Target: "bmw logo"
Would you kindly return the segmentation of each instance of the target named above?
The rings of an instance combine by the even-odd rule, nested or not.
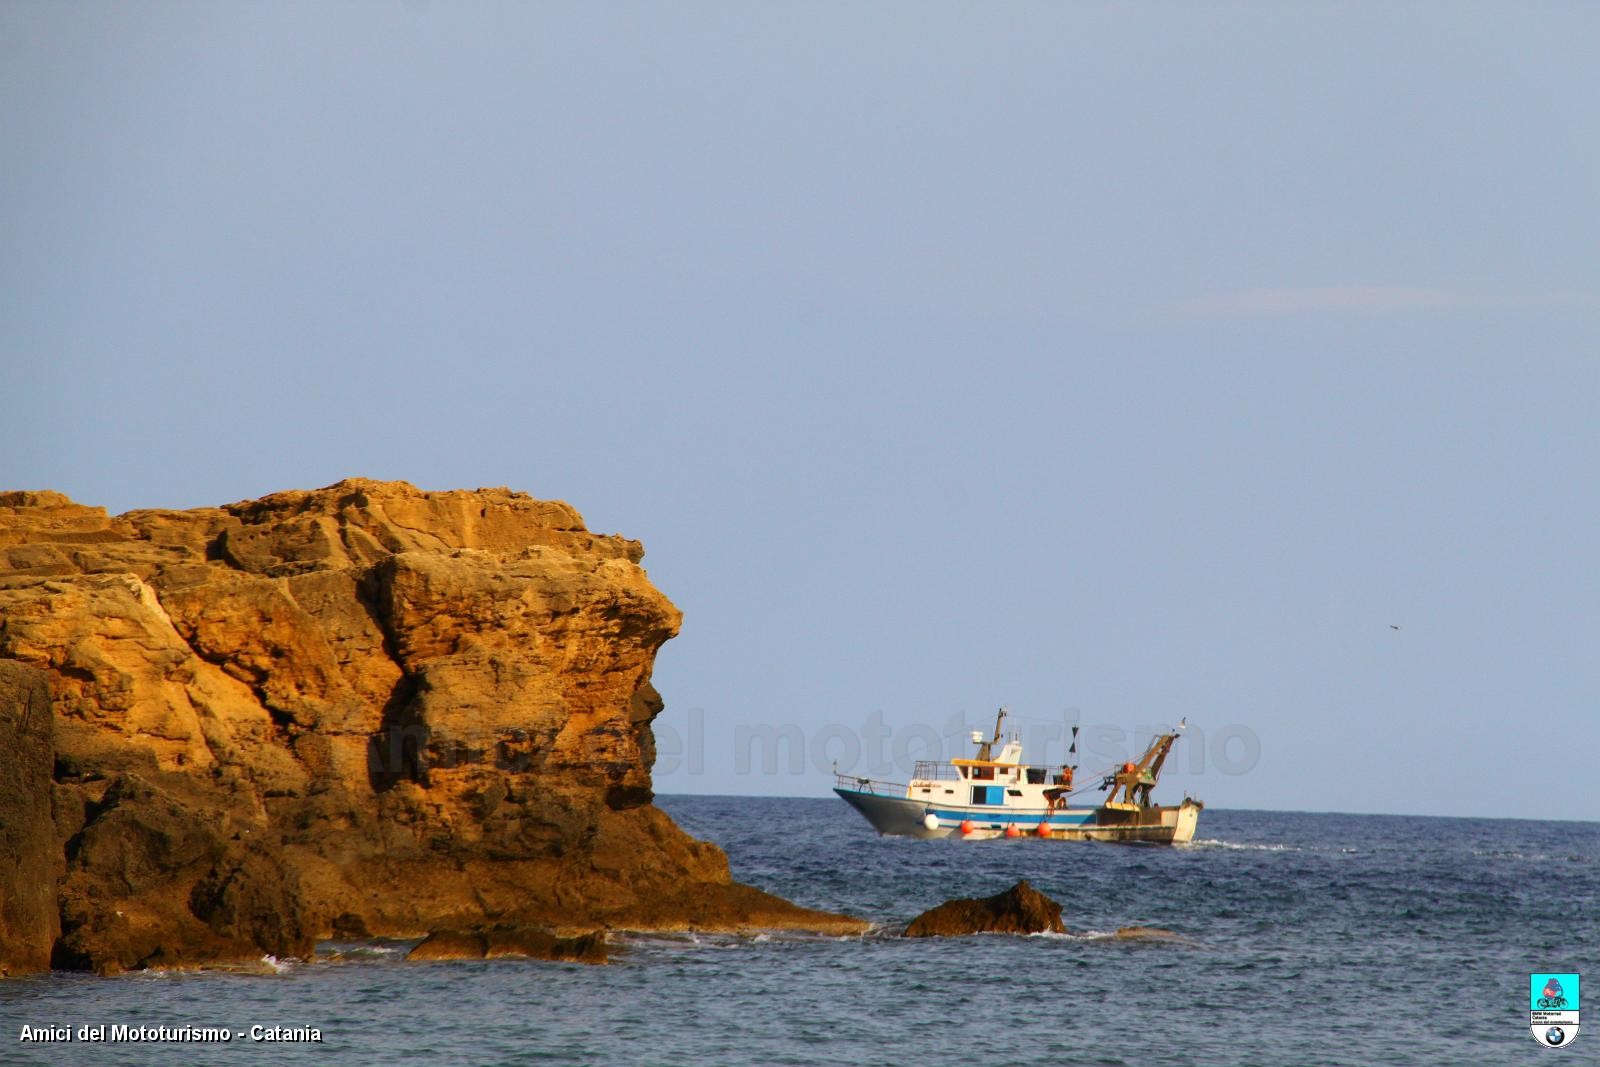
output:
[[[1564,1041],[1566,1036],[1564,1030],[1558,1026],[1550,1026],[1545,1033],[1546,1044],[1550,1046],[1556,1046],[1561,1045]]]

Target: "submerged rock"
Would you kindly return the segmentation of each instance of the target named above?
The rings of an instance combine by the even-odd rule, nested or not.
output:
[[[1187,941],[1183,936],[1173,931],[1161,928],[1138,926],[1120,927],[1112,937],[1119,940]]]
[[[1028,934],[1042,932],[1065,933],[1059,904],[1031,887],[1025,879],[1007,890],[992,897],[954,899],[919,915],[906,927],[906,937],[957,936],[981,933]]]
[[[406,483],[356,480],[214,508],[137,511],[114,517],[53,492],[0,492],[0,655],[37,669],[47,681],[54,717],[0,711],[0,742],[23,754],[22,773],[0,776],[0,931],[6,967],[39,967],[44,944],[58,966],[103,971],[307,954],[330,933],[409,938],[437,929],[499,924],[562,928],[864,931],[862,921],[801,908],[731,881],[724,853],[687,835],[651,803],[652,721],[664,705],[649,681],[657,649],[677,632],[682,616],[645,576],[639,542],[589,532],[573,508],[504,489],[424,493]]]
[[[603,964],[608,961],[608,951],[604,933],[597,931],[575,937],[561,937],[546,929],[514,926],[491,926],[467,930],[449,929],[435,931],[411,950],[405,958],[416,961],[518,957],[557,961]]]

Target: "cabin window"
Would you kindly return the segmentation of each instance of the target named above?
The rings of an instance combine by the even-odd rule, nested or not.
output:
[[[1027,782],[1030,784],[1042,784],[1045,782],[1046,770],[1043,768],[1028,768],[1026,772]]]
[[[1007,789],[1007,794],[1014,797],[1022,797],[1022,791],[1018,789]]]
[[[998,787],[976,786],[972,788],[972,804],[977,805],[1000,804],[1004,802],[1000,794]]]

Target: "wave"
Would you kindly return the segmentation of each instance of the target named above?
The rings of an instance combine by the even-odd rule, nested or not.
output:
[[[1022,935],[1027,937],[1051,940],[1076,941],[1095,941],[1115,938],[1115,931],[1084,930],[1082,931],[1068,931],[1064,933],[1058,933],[1051,931],[1043,931]]]
[[[1230,842],[1217,839],[1196,839],[1187,843],[1171,846],[1176,848],[1195,850],[1210,848],[1245,851],[1296,852],[1304,851],[1301,847],[1284,844],[1262,844]]]
[[[334,941],[319,942],[314,960],[326,963],[403,959],[420,939],[402,940]]]

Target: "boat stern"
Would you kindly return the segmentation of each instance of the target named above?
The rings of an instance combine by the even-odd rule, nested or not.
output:
[[[1172,843],[1177,844],[1185,844],[1192,841],[1196,833],[1199,814],[1204,807],[1202,802],[1186,796],[1175,812]]]

